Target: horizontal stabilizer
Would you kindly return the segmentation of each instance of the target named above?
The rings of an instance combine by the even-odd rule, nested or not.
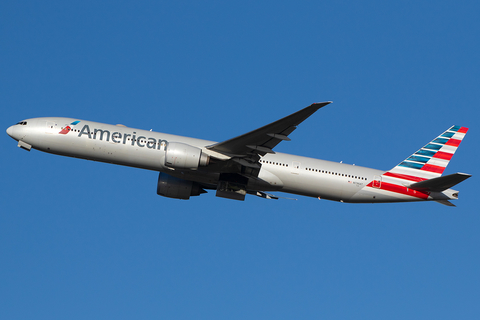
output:
[[[472,176],[470,174],[460,173],[456,173],[431,179],[411,184],[409,188],[420,191],[425,191],[440,192],[444,190],[448,189],[461,182]]]
[[[454,204],[447,200],[436,200],[436,202],[437,202],[444,205],[453,207],[457,207]]]

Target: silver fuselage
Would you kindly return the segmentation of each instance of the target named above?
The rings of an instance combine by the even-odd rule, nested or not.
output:
[[[53,154],[85,159],[133,167],[167,173],[180,178],[214,186],[218,183],[219,173],[209,166],[195,170],[173,170],[165,166],[165,145],[174,142],[184,143],[199,148],[213,157],[218,156],[206,148],[216,142],[175,135],[89,121],[66,118],[52,117],[50,118],[36,118],[24,120],[28,125],[15,125],[8,128],[7,133],[22,145]],[[317,198],[348,202],[394,202],[428,200],[456,199],[451,195],[456,191],[450,189],[439,193],[432,193],[424,199],[405,194],[390,192],[372,186],[372,181],[381,179],[385,171],[277,152],[273,154],[267,154],[260,159],[261,168],[258,178],[249,178],[248,190],[269,191],[278,191]],[[69,132],[60,133],[69,125]],[[80,122],[76,125],[71,125],[75,121]]]

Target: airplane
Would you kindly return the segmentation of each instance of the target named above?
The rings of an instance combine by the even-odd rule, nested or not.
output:
[[[441,176],[468,130],[465,126],[453,126],[390,170],[386,171],[272,151],[281,141],[290,141],[289,135],[305,120],[318,110],[332,102],[323,102],[313,104],[281,119],[257,129],[225,141],[218,142],[126,127],[120,124],[114,125],[63,117],[44,117],[23,120],[7,129],[7,134],[18,142],[18,147],[29,151],[33,148],[48,153],[145,169],[159,172],[157,184],[157,194],[166,197],[185,200],[204,193],[208,190],[216,190],[216,196],[236,200],[244,200],[247,194],[269,199],[279,199],[272,192],[282,192],[348,203],[375,203],[433,201],[449,206],[456,206],[448,200],[458,199],[458,192],[450,188],[472,176],[464,173],[457,173]]]

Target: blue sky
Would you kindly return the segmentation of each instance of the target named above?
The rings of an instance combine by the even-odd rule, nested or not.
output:
[[[479,318],[480,281],[478,189],[479,66],[480,6],[475,1],[339,1],[324,3],[317,1],[168,2],[144,1],[5,1],[0,4],[0,74],[1,128],[5,128],[23,119],[44,116],[65,116],[221,141],[265,125],[316,101],[334,101],[307,120],[275,150],[388,170],[452,125],[459,125],[471,128],[445,173],[470,172],[474,177],[457,186],[461,196],[456,209],[433,203],[377,204],[344,204],[303,197],[274,201],[249,196],[244,203],[214,197],[213,191],[185,202],[156,196],[157,173],[153,172],[21,150],[7,134],[0,135],[2,189],[0,207],[0,318],[5,319],[159,319],[319,319],[426,319]]]

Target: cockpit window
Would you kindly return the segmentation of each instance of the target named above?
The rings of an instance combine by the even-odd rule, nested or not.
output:
[[[20,121],[22,122],[18,122],[17,125],[27,125],[27,121]]]

